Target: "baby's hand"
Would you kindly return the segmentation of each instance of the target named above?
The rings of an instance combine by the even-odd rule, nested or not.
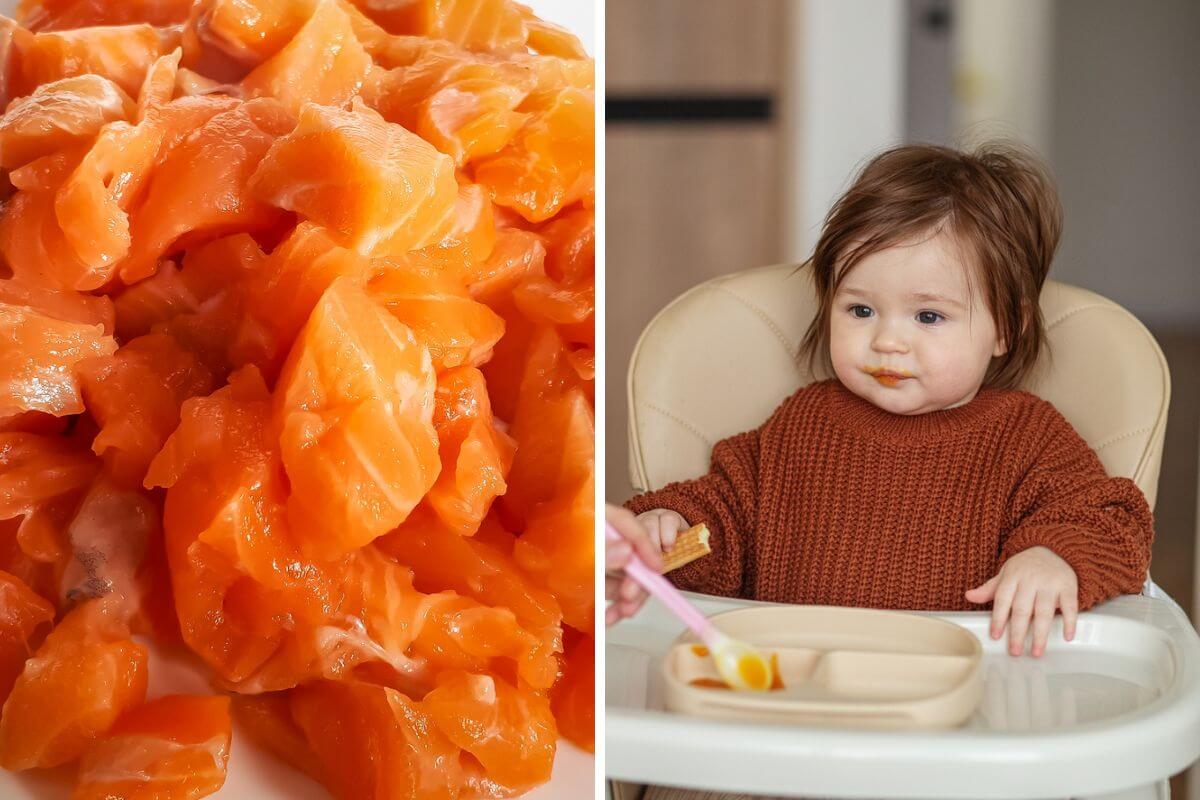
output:
[[[678,513],[668,509],[653,509],[638,515],[637,518],[647,530],[651,540],[662,554],[668,552],[673,546],[679,532],[686,530],[690,527],[686,520]]]
[[[1043,654],[1056,609],[1062,609],[1064,638],[1069,641],[1074,638],[1078,609],[1078,590],[1076,574],[1066,561],[1046,547],[1036,546],[1008,558],[998,574],[982,585],[966,592],[966,600],[979,604],[994,601],[990,630],[992,639],[1000,639],[1011,614],[1009,630],[1009,653],[1015,656],[1021,655],[1031,619],[1033,623],[1033,640],[1031,655],[1038,658]]]
[[[651,569],[660,570],[662,566],[659,548],[651,539],[644,526],[626,509],[609,505],[606,508],[606,520],[623,538],[619,541],[611,541],[606,538],[606,563],[605,596],[609,603],[606,609],[606,625],[610,626],[621,620],[632,616],[640,609],[647,595],[638,583],[623,574],[623,569],[635,552]]]

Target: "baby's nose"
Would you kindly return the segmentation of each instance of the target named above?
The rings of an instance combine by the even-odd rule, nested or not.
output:
[[[906,353],[908,350],[907,342],[893,331],[885,327],[877,332],[872,341],[872,346],[875,351],[881,353]]]

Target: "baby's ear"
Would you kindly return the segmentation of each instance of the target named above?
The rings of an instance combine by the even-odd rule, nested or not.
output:
[[[1006,341],[1003,337],[998,337],[993,352],[993,357],[1000,357],[1006,354],[1008,350]]]

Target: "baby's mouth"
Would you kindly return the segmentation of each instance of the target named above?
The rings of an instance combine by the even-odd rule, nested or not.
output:
[[[900,384],[903,381],[913,377],[909,372],[878,367],[864,367],[863,371],[873,377],[877,382],[886,387],[893,388]]]

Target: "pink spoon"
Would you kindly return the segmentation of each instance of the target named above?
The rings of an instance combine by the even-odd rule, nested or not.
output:
[[[741,690],[766,691],[771,687],[773,675],[771,665],[765,656],[750,644],[733,638],[721,632],[664,577],[650,568],[634,552],[623,569],[626,573],[662,603],[706,644],[721,676],[730,687]],[[625,541],[611,525],[606,523],[606,538],[611,541]]]

